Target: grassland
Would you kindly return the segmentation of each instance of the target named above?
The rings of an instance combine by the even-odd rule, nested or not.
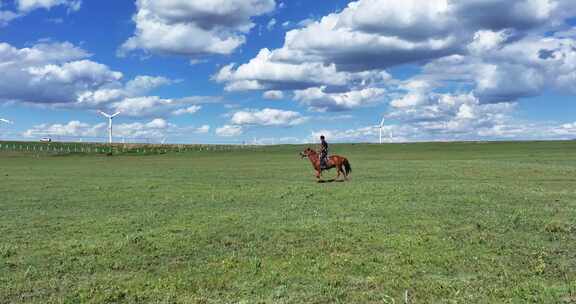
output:
[[[176,153],[145,156],[122,156],[84,155],[56,156],[16,153],[0,153],[0,303],[403,303],[406,290],[412,303],[576,303],[576,142],[535,142],[527,143],[475,143],[380,145],[334,145],[333,150],[350,158],[354,170],[352,182],[316,184],[309,164],[296,155],[303,147],[292,146],[270,147],[254,151]]]

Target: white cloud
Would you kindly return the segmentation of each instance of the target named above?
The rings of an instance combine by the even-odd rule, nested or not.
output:
[[[60,65],[50,64],[38,67],[36,66],[30,67],[24,70],[31,76],[30,85],[33,87],[37,85],[55,85],[71,85],[79,88],[75,90],[88,89],[99,87],[107,83],[112,83],[122,78],[122,73],[118,72],[112,71],[106,66],[89,60],[68,62]]]
[[[364,127],[355,129],[341,130],[330,130],[324,129],[311,132],[309,137],[308,142],[314,143],[319,141],[320,136],[325,136],[326,140],[330,142],[358,142],[367,141],[371,142],[375,140],[377,133],[377,129],[373,126]]]
[[[113,104],[112,107],[118,111],[122,112],[123,115],[136,117],[145,116],[156,115],[161,108],[165,112],[170,110],[166,108],[171,108],[173,105],[173,100],[169,99],[163,99],[157,96],[145,96],[141,97],[127,98]]]
[[[15,3],[17,7],[17,11],[4,10],[0,10],[0,23],[0,27],[6,26],[12,21],[18,18],[24,17],[27,14],[34,10],[39,9],[46,9],[48,10],[56,6],[62,6],[67,7],[69,12],[73,11],[77,11],[80,9],[82,2],[81,0],[16,0]],[[0,2],[0,9],[2,8],[2,2]]]
[[[266,27],[268,31],[269,31],[273,30],[277,23],[276,19],[275,18],[271,18]]]
[[[272,91],[267,91],[263,93],[263,97],[264,99],[273,100],[280,100],[284,98],[284,94],[282,91],[274,90],[270,90]]]
[[[7,101],[26,102],[43,104],[52,103],[70,104],[75,102],[80,94],[86,91],[96,90],[110,86],[117,86],[122,76],[121,72],[112,71],[107,66],[85,59],[91,55],[81,49],[76,47],[69,43],[40,43],[28,48],[18,49],[6,43],[0,43],[0,94],[0,101]]]
[[[197,113],[203,107],[198,104],[215,102],[216,99],[209,97],[204,97],[200,96],[175,99],[166,99],[156,96],[141,96],[139,97],[135,97],[125,98],[117,102],[112,103],[108,105],[108,108],[115,111],[121,111],[124,115],[134,117],[163,117],[171,115],[188,115]]]
[[[169,85],[176,82],[165,77],[141,75],[125,82],[121,72],[111,70],[108,66],[89,60],[90,54],[83,50],[69,43],[40,43],[28,48],[19,49],[5,43],[0,43],[0,98],[0,102],[15,102],[41,104],[53,107],[83,109],[98,109],[110,111],[122,111],[124,116],[141,117],[164,117],[170,115],[192,114],[201,109],[198,104],[220,102],[220,97],[200,96],[195,96],[173,99],[166,99],[156,96],[146,96],[159,87]]]
[[[77,121],[71,121],[65,124],[41,124],[23,132],[22,136],[29,138],[44,136],[77,137],[106,138],[107,132],[107,123],[90,124]],[[147,138],[152,138],[156,139],[165,137],[172,132],[178,132],[178,127],[170,123],[163,119],[157,118],[145,123],[138,122],[114,124],[114,138],[138,138],[142,139]]]
[[[338,111],[349,110],[363,106],[372,105],[382,100],[383,97],[386,91],[381,88],[368,88],[341,93],[325,93],[325,87],[320,88],[311,88],[294,92],[294,99],[305,105],[309,106],[312,110],[324,112],[327,111]]]
[[[419,69],[425,64],[422,75],[413,78],[433,82],[435,90],[450,91],[457,87],[459,91],[472,91],[481,103],[514,102],[521,98],[539,95],[547,88],[576,92],[576,62],[574,33],[567,29],[566,18],[576,16],[576,7],[568,0],[524,0],[502,1],[464,0],[397,1],[393,0],[359,0],[351,2],[342,11],[333,13],[288,32],[283,47],[274,50],[262,49],[256,57],[244,64],[224,66],[213,78],[224,84],[227,90],[293,91],[293,99],[315,110],[333,111],[354,109],[365,104],[376,104],[385,97],[391,97],[393,107],[409,107],[430,102],[427,93],[415,91],[403,96],[395,96],[393,86],[398,82],[388,77],[376,81],[368,75],[385,72],[386,68],[406,64]]]
[[[159,87],[173,83],[173,81],[164,77],[138,76],[137,77],[123,85],[117,85],[99,89],[92,91],[86,91],[79,94],[77,102],[77,107],[109,107],[110,103],[119,101],[120,100],[126,98],[140,97],[145,95]]]
[[[467,129],[453,129],[459,127],[457,123],[427,124],[409,123],[385,125],[384,130],[385,137],[383,138],[385,142],[410,142],[433,141],[478,140],[573,140],[576,136],[576,123],[561,124],[548,122],[544,123],[532,123],[523,121],[509,120],[497,124],[481,125]],[[379,130],[375,125],[350,129],[324,129],[311,132],[306,141],[310,143],[315,143],[319,141],[319,136],[324,134],[329,142],[371,142],[375,143],[379,141]]]
[[[324,84],[338,86],[345,86],[351,79],[350,75],[346,73],[338,72],[334,65],[325,65],[321,63],[292,64],[288,63],[273,61],[272,56],[274,54],[267,49],[262,49],[257,56],[248,63],[240,66],[235,69],[234,65],[229,65],[224,67],[213,77],[216,81],[227,83],[226,90],[230,91],[245,90],[277,90],[307,88]]]
[[[539,70],[521,65],[507,64],[495,65],[497,64],[484,64],[477,70],[477,83],[475,92],[485,100],[489,102],[494,102],[513,101],[519,98],[539,95],[544,90],[546,82],[545,76]]]
[[[508,39],[511,34],[509,31],[503,30],[496,32],[489,30],[480,30],[474,34],[473,41],[468,45],[468,49],[471,53],[476,55],[480,55],[486,52],[493,51],[499,47]]]
[[[264,138],[257,138],[251,139],[248,143],[248,144],[253,145],[271,145],[290,144],[300,144],[305,142],[303,140],[296,137],[286,137],[276,138],[266,137]]]
[[[276,60],[302,63],[313,61],[329,64],[336,64],[339,69],[359,71],[375,69],[417,60],[440,57],[455,52],[459,47],[459,37],[450,31],[452,18],[449,13],[449,8],[446,0],[435,0],[423,2],[416,0],[401,1],[387,0],[362,0],[350,3],[342,12],[331,14],[302,28],[289,31],[286,35],[284,47],[275,51]]]
[[[4,11],[0,10],[0,27],[6,26],[7,25],[13,20],[21,16],[20,14],[10,11]]]
[[[210,131],[211,127],[208,125],[202,125],[202,126],[196,129],[195,132],[195,133],[200,134],[206,134]]]
[[[463,52],[462,46],[474,41],[478,43],[493,43],[497,37],[488,37],[487,33],[499,33],[503,31],[520,31],[547,25],[556,25],[565,15],[569,0],[463,1],[433,0],[426,1],[414,0],[401,1],[390,0],[361,0],[350,3],[342,12],[331,14],[301,29],[287,32],[284,47],[275,51],[277,60],[302,62],[319,61],[329,64],[335,63],[339,69],[358,70],[367,70],[437,58]],[[568,10],[575,13],[576,7]]]
[[[233,137],[237,136],[242,135],[244,131],[242,127],[241,126],[231,125],[225,125],[221,127],[216,129],[216,135],[222,137]]]
[[[267,109],[248,111],[240,111],[236,112],[232,115],[231,122],[236,125],[248,125],[271,126],[295,126],[304,123],[307,119],[297,112],[266,108]]]
[[[106,125],[107,124],[103,123],[92,125],[78,121],[71,121],[66,124],[51,124],[53,125],[43,124],[35,126],[31,129],[25,131],[22,135],[25,137],[36,137],[45,135],[60,136],[74,136],[95,137],[101,135],[103,135],[106,129]]]
[[[576,42],[573,38],[561,37],[542,37],[533,35],[503,43],[505,39],[500,33],[483,33],[487,38],[479,38],[468,47],[472,52],[466,56],[456,55],[435,60],[425,66],[424,73],[420,78],[427,78],[442,82],[458,82],[470,86],[481,101],[490,103],[508,101],[515,101],[522,98],[541,95],[546,90],[568,93],[576,92],[576,74],[574,70],[576,66]]]
[[[127,94],[133,96],[146,94],[156,88],[167,85],[168,85],[174,82],[169,79],[164,77],[144,76],[138,76],[126,83],[125,88]]]
[[[252,17],[271,12],[275,7],[274,0],[201,0],[197,1],[175,0],[166,1],[162,0],[137,0],[137,11],[133,19],[136,24],[136,33],[122,45],[120,52],[125,53],[140,49],[151,52],[195,57],[212,54],[229,54],[245,42],[245,35],[254,25],[251,20]]]
[[[172,129],[176,128],[176,126],[167,122],[165,119],[156,118],[147,123],[140,123],[140,122],[121,124],[115,126],[115,136],[121,137],[132,138],[161,138],[166,137],[167,133]]]
[[[68,7],[69,10],[73,11],[77,11],[80,9],[82,2],[81,0],[18,0],[18,7],[19,11],[24,12],[29,12],[36,9],[50,9],[55,6],[63,6]]]
[[[178,116],[179,115],[194,114],[200,110],[201,110],[202,107],[198,105],[192,105],[192,106],[185,108],[179,109],[172,112],[173,114]]]
[[[294,99],[308,105],[313,109],[327,111],[336,111],[347,110],[373,103],[384,93],[384,89],[375,87],[384,85],[391,80],[391,76],[384,71],[348,72],[339,71],[334,64],[329,65],[319,62],[293,63],[275,60],[276,53],[263,48],[256,57],[249,62],[239,66],[229,65],[222,68],[212,79],[225,84],[228,91],[265,90],[264,97],[268,99],[282,98],[281,91],[290,90],[294,91]]]

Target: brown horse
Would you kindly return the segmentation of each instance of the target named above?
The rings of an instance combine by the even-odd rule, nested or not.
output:
[[[336,167],[337,171],[337,175],[336,179],[340,178],[341,173],[346,181],[350,173],[351,173],[352,169],[349,162],[345,157],[334,155],[328,157],[327,168],[321,170],[320,163],[320,158],[317,152],[310,148],[306,148],[303,152],[300,153],[301,157],[303,158],[307,157],[312,164],[316,172],[316,177],[319,182],[322,172],[322,171],[331,169]]]

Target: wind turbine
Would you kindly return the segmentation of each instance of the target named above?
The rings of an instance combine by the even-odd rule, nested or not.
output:
[[[102,111],[99,111],[100,114],[108,119],[109,125],[108,123],[109,139],[109,143],[112,144],[113,136],[112,138],[113,130],[113,125],[112,120],[122,112],[116,112],[116,113],[111,115],[106,113]]]
[[[378,125],[375,127],[379,128],[379,143],[382,144],[383,142],[383,134],[385,121],[385,117],[383,117],[379,125]],[[390,140],[394,139],[393,138],[392,134],[392,130],[390,130],[389,133]]]
[[[379,127],[379,143],[382,144],[383,142],[383,129],[385,121],[385,118],[383,117],[378,127]]]

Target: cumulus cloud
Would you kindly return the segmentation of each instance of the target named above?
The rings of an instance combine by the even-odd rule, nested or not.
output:
[[[199,104],[220,102],[220,98],[207,96],[191,96],[182,98],[168,99],[148,95],[156,89],[174,83],[174,81],[165,77],[157,76],[140,75],[130,80],[125,80],[121,72],[111,70],[108,66],[89,60],[90,54],[84,50],[66,42],[62,43],[49,42],[51,43],[40,43],[28,48],[18,49],[6,43],[0,43],[0,98],[0,102],[18,102],[79,109],[98,109],[110,111],[122,111],[124,115],[135,117],[153,117],[174,115],[193,114],[200,110]]]
[[[294,92],[294,99],[309,107],[311,110],[324,112],[327,111],[342,111],[349,110],[363,106],[370,105],[380,102],[386,92],[387,91],[381,88],[367,88],[341,93],[325,93],[326,86],[321,88],[316,87],[297,91]]]
[[[501,33],[484,32],[468,47],[475,50],[467,55],[455,55],[439,59],[426,64],[420,77],[442,82],[458,82],[469,85],[482,102],[491,103],[509,101],[515,101],[522,98],[541,95],[546,90],[553,90],[566,93],[576,92],[574,67],[576,67],[576,42],[573,38],[565,37],[543,37],[536,35],[532,35],[504,43]]]
[[[0,10],[0,27],[6,26],[7,25],[13,20],[21,16],[20,14],[10,11],[4,11]],[[1,5],[0,7],[1,9]]]
[[[264,90],[264,98],[269,99],[281,99],[284,95],[283,91],[294,91],[295,100],[302,102],[317,110],[330,111],[348,110],[371,103],[385,91],[381,88],[375,86],[384,86],[392,77],[384,71],[347,72],[338,70],[334,64],[325,64],[321,62],[312,62],[294,63],[274,60],[275,53],[267,49],[262,49],[257,56],[247,63],[239,66],[232,64],[224,67],[213,77],[215,81],[226,84],[225,89],[231,91]]]
[[[191,134],[207,134],[210,130],[210,125],[203,125],[199,127],[180,127],[161,118],[155,118],[145,122],[119,123],[114,124],[114,138],[137,139],[146,139],[159,140],[170,136],[176,138],[184,138]],[[25,131],[21,134],[23,137],[32,138],[44,136],[84,138],[96,138],[105,139],[107,135],[107,122],[93,124],[77,121],[71,121],[63,124],[43,124],[37,125]]]
[[[226,90],[230,91],[251,90],[279,90],[302,89],[325,84],[336,86],[343,86],[352,80],[349,74],[336,71],[335,65],[325,65],[321,63],[314,63],[294,64],[276,61],[272,60],[272,53],[267,49],[262,49],[257,56],[248,63],[235,68],[234,64],[223,67],[213,78],[218,82],[222,82],[227,83]]]
[[[197,104],[197,99],[186,98],[180,99],[164,99],[157,96],[142,96],[138,97],[126,98],[114,103],[110,104],[110,108],[123,113],[123,115],[134,117],[144,117],[161,116],[174,115],[178,116],[188,114],[194,114],[203,108]]]
[[[462,91],[470,91],[480,103],[513,103],[523,98],[541,95],[546,88],[574,93],[576,76],[574,72],[575,55],[574,34],[566,20],[576,15],[576,7],[568,0],[522,0],[504,1],[456,0],[406,1],[384,0],[357,0],[349,3],[342,11],[333,13],[287,32],[283,46],[272,50],[264,49],[254,58],[244,64],[224,66],[213,78],[224,84],[227,91],[265,90],[264,97],[273,96],[267,91],[291,91],[293,99],[313,110],[328,111],[350,110],[367,105],[374,105],[383,100],[391,100],[391,104],[397,110],[428,103],[437,99],[432,93],[459,89],[451,95],[463,95]],[[409,94],[395,94],[396,90],[403,90],[401,82],[395,80],[387,73],[387,69],[409,64],[417,71],[413,81],[423,80],[432,85],[432,89],[410,90]],[[388,74],[377,81],[372,77],[376,73]]]
[[[507,116],[515,107],[515,103],[505,102],[490,104],[485,104],[480,102],[479,98],[472,93],[438,93],[434,92],[435,86],[427,81],[419,80],[408,80],[402,87],[405,93],[390,103],[391,107],[387,117],[396,119],[406,123],[411,123],[415,122],[419,123],[423,126],[427,125],[432,127],[439,126],[447,131],[451,128],[455,130],[456,128],[465,126],[469,128],[473,128],[482,125],[499,123],[505,120]]]
[[[231,122],[236,125],[248,125],[271,126],[295,126],[304,123],[307,119],[297,112],[266,108],[261,110],[241,111],[236,112],[232,115]]]
[[[76,11],[80,9],[82,2],[81,0],[18,0],[18,7],[19,11],[24,12],[28,12],[37,9],[50,9],[56,6],[63,6],[67,7],[70,11]]]
[[[106,66],[87,59],[90,55],[83,50],[68,43],[40,43],[30,48],[18,49],[6,43],[0,43],[0,56],[2,64],[0,68],[0,100],[7,101],[15,101],[35,103],[72,103],[76,101],[79,94],[86,91],[96,90],[108,86],[116,85],[122,77],[122,73],[112,70]]]
[[[178,115],[194,114],[199,111],[202,107],[198,105],[192,105],[192,106],[185,108],[179,109],[172,112],[175,115],[180,116]]]
[[[200,127],[196,128],[195,133],[200,134],[206,134],[210,131],[211,127],[208,125],[203,125]]]
[[[71,136],[90,137],[103,136],[105,133],[107,127],[107,123],[101,123],[94,125],[92,125],[78,121],[71,121],[65,124],[51,124],[53,125],[45,124],[37,125],[30,129],[25,131],[22,135],[29,138],[34,137],[47,135],[58,136]]]
[[[247,128],[256,127],[290,127],[302,124],[309,119],[297,112],[266,108],[259,110],[244,110],[235,112],[231,114],[230,123],[216,129],[216,135],[222,137],[234,137],[242,135]]]
[[[270,19],[270,20],[266,26],[267,30],[269,31],[273,30],[277,23],[277,20],[274,18]]]
[[[265,137],[263,138],[257,138],[251,139],[248,143],[248,144],[253,145],[271,145],[290,144],[300,144],[306,142],[301,139],[296,137],[285,137],[275,138],[269,137]]]
[[[24,16],[34,10],[39,9],[50,9],[57,6],[62,6],[67,7],[69,12],[73,11],[77,11],[81,8],[82,2],[81,0],[18,0],[14,2],[18,10],[14,11],[8,10],[0,10],[0,27],[6,26],[12,21],[16,19]],[[0,2],[0,9],[2,9],[2,2]]]
[[[160,118],[157,118],[145,123],[138,122],[121,124],[115,126],[115,135],[119,137],[136,138],[159,138],[166,137],[167,132],[176,127],[175,125],[170,123],[165,120]]]
[[[400,124],[384,125],[384,133],[388,135],[383,138],[384,142],[407,142],[473,140],[573,140],[576,132],[576,123],[560,124],[551,122],[541,123],[534,123],[522,121],[512,120],[497,124],[478,127],[465,132],[454,132],[440,128],[433,128],[430,126],[423,127],[418,124]],[[332,142],[370,142],[375,143],[379,142],[379,129],[374,126],[367,126],[350,129],[327,129],[312,131],[306,141],[312,143],[318,142],[319,135],[325,135],[328,140]]]
[[[216,135],[222,137],[233,137],[238,136],[243,134],[244,130],[241,126],[233,125],[225,125],[216,129]]]
[[[78,95],[77,106],[82,107],[88,107],[109,106],[109,103],[117,101],[126,98],[140,97],[145,95],[157,88],[163,86],[173,83],[170,79],[164,77],[142,76],[138,76],[123,85],[117,84],[113,86],[110,86],[92,91],[85,91]]]
[[[308,61],[313,60],[336,64],[339,69],[352,70],[368,70],[436,58],[465,51],[461,48],[475,38],[474,34],[482,29],[495,31],[506,30],[517,32],[557,24],[576,10],[567,0],[462,1],[434,0],[427,1],[411,0],[406,1],[384,0],[361,0],[350,3],[342,12],[331,14],[301,29],[294,30],[287,33],[284,46],[276,52],[278,58],[287,61]]]
[[[283,91],[273,90],[269,91],[267,91],[263,93],[263,97],[264,99],[273,100],[280,100],[284,98],[284,94]]]
[[[366,126],[368,127],[354,128],[356,129],[335,130],[321,129],[323,130],[312,131],[307,141],[313,143],[319,141],[320,136],[325,136],[328,141],[335,142],[371,142],[375,141],[378,131],[374,126]]]
[[[254,25],[250,18],[270,12],[275,8],[275,0],[205,0],[197,1],[175,0],[166,1],[162,0],[137,0],[137,12],[133,18],[136,25],[136,33],[123,44],[120,50],[121,54],[140,49],[155,53],[179,55],[195,58],[195,57],[213,54],[230,54],[245,42],[245,35]]]

